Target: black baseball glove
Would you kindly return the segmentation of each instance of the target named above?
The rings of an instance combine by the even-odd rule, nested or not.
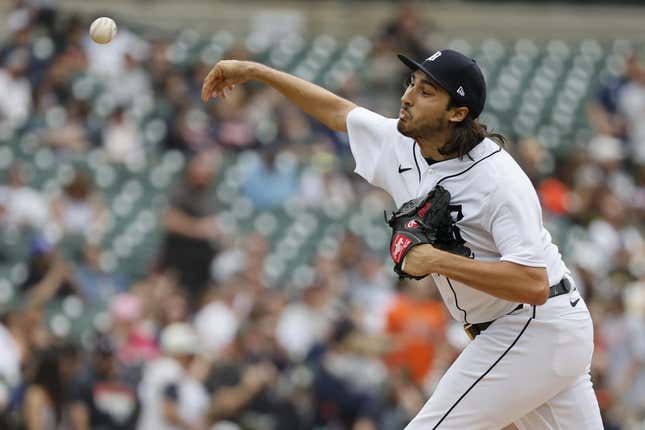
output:
[[[457,211],[457,207],[450,205],[450,193],[439,184],[425,196],[414,199],[405,203],[386,220],[393,231],[390,244],[390,255],[395,264],[394,270],[400,278],[408,278],[421,279],[428,275],[418,276],[413,276],[406,273],[401,269],[405,257],[410,250],[419,244],[430,244],[437,248],[453,253],[469,257],[471,253],[470,249],[464,246],[465,241],[461,237],[451,215],[452,211]]]

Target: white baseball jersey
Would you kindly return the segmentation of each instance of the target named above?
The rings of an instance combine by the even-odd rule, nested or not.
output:
[[[602,423],[589,372],[593,346],[593,324],[586,305],[574,287],[569,293],[552,297],[542,306],[521,306],[492,296],[440,275],[432,275],[453,318],[465,323],[494,322],[468,345],[443,376],[430,398],[404,430],[497,430],[514,423],[519,430],[546,430],[569,429],[602,430]],[[461,235],[477,260],[514,262],[522,265],[546,268],[551,286],[565,277],[573,283],[557,249],[551,242],[551,237],[542,225],[541,210],[536,192],[526,175],[505,150],[487,138],[462,159],[449,159],[428,165],[414,140],[399,134],[396,120],[386,118],[362,108],[357,108],[348,113],[347,124],[351,149],[356,162],[356,172],[371,183],[384,189],[392,196],[398,206],[412,199],[425,195],[439,183],[449,191],[455,210],[454,219]]]
[[[426,194],[439,183],[451,193],[451,204],[458,208],[453,215],[461,236],[471,250],[475,259],[483,261],[508,261],[523,265],[547,268],[550,286],[558,283],[567,271],[556,246],[551,241],[551,236],[542,224],[541,209],[537,195],[529,179],[510,155],[492,140],[486,138],[462,159],[455,158],[428,165],[414,140],[399,133],[396,119],[389,119],[363,108],[356,108],[348,114],[347,123],[350,145],[356,164],[355,171],[373,185],[380,187],[390,194],[398,207],[409,200]],[[484,293],[441,275],[432,274],[445,303],[454,318],[465,323],[476,323],[490,321],[513,310],[517,304]]]

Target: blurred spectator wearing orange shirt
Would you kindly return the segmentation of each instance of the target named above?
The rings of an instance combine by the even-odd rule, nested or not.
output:
[[[393,338],[393,351],[388,354],[385,361],[390,368],[397,368],[409,373],[412,380],[421,384],[429,374],[433,366],[438,344],[443,343],[447,321],[447,316],[444,306],[435,296],[437,290],[424,283],[418,282],[408,282],[403,285],[403,291],[394,301],[387,315],[386,330]]]

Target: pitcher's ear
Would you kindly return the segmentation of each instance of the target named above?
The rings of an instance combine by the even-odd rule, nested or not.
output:
[[[469,111],[468,107],[462,106],[460,107],[454,107],[449,109],[448,120],[451,122],[461,122],[468,116],[469,112]]]

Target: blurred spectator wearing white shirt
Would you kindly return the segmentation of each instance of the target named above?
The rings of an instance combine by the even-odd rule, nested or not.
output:
[[[304,360],[313,346],[327,338],[332,328],[333,315],[328,306],[329,302],[325,288],[315,282],[302,292],[302,298],[292,302],[285,307],[277,322],[275,336],[277,341],[288,353],[292,360],[299,361]]]
[[[186,323],[175,323],[166,327],[161,333],[161,346],[164,354],[159,358],[147,364],[139,389],[142,406],[142,411],[138,425],[139,430],[173,430],[186,429],[190,430],[205,429],[205,422],[209,404],[208,394],[203,384],[192,376],[190,370],[200,345],[198,337],[192,327]]]
[[[98,194],[94,191],[90,177],[86,174],[81,172],[77,172],[72,179],[64,186],[63,193],[52,200],[51,207],[54,222],[60,231],[56,233],[63,234],[81,235],[95,239],[101,236],[105,225],[105,221],[106,211],[102,200]]]
[[[235,281],[228,281],[230,282],[221,284],[209,294],[206,303],[196,314],[194,320],[194,324],[200,339],[200,342],[209,354],[218,354],[234,340],[238,330],[242,316],[240,310],[235,308],[236,294],[236,286]]]
[[[21,370],[21,362],[23,358],[23,354],[19,340],[14,333],[17,329],[17,316],[11,312],[6,312],[0,313],[0,351],[3,351],[0,355],[0,416],[5,407],[8,406],[10,394],[12,390],[19,386],[22,379]]]
[[[0,99],[0,128],[7,128],[12,129],[23,124],[30,114],[32,107],[32,86],[25,74],[29,60],[29,53],[22,49],[18,49],[11,53],[7,59],[5,68],[0,68],[0,92],[3,96]]]
[[[144,156],[143,147],[143,141],[140,130],[136,123],[127,115],[125,110],[122,106],[118,106],[112,113],[109,120],[104,129],[102,138],[104,147],[109,159],[115,162],[120,163],[138,162],[142,161]]]
[[[641,281],[627,285],[622,295],[615,298],[614,303],[608,310],[608,315],[599,327],[600,334],[606,343],[605,352],[606,373],[608,387],[614,399],[616,412],[621,416],[626,417],[634,424],[645,416],[645,338],[642,333],[645,325],[645,283]]]
[[[116,103],[126,106],[133,106],[138,102],[143,102],[152,103],[153,96],[150,75],[145,71],[141,65],[141,59],[135,53],[126,51],[123,55],[123,60],[124,68],[123,72],[115,76],[109,81],[107,91],[116,99]]]
[[[634,68],[630,81],[624,85],[620,92],[618,108],[620,113],[624,116],[627,125],[626,130],[630,147],[630,152],[633,154],[635,162],[640,165],[645,165],[645,67],[639,64]]]
[[[28,185],[25,178],[25,173],[20,164],[14,164],[7,170],[7,177],[4,185],[0,185],[0,227],[5,228],[14,229],[33,228],[37,229],[43,226],[48,218],[48,210],[46,202],[43,196],[36,190]]]
[[[343,214],[354,202],[356,197],[348,180],[345,176],[336,174],[339,162],[334,153],[325,146],[321,145],[318,147],[314,146],[311,150],[311,167],[305,169],[302,174],[301,179],[300,192],[303,202],[309,207],[319,208],[337,211]]]

